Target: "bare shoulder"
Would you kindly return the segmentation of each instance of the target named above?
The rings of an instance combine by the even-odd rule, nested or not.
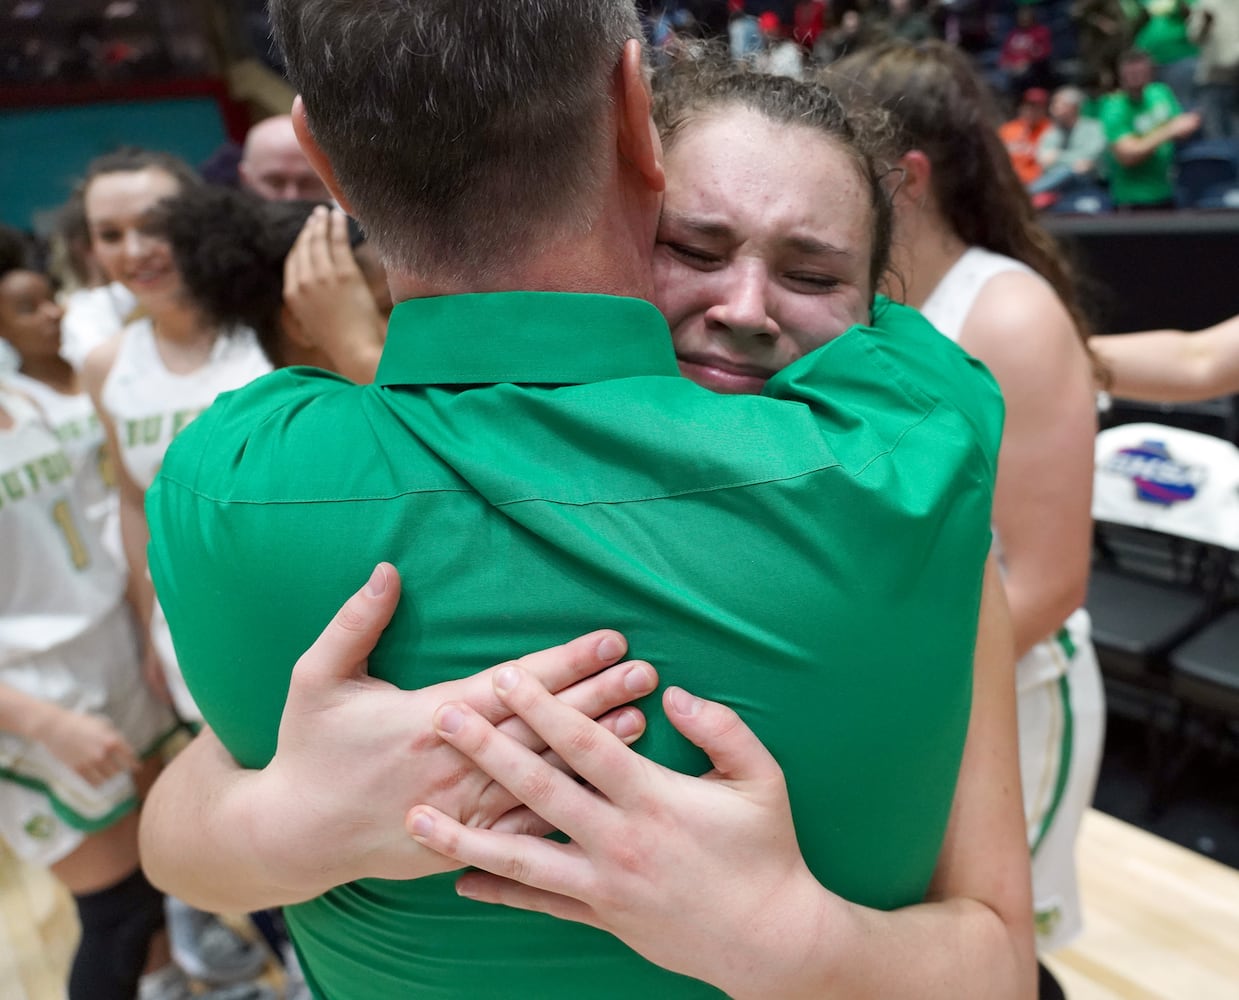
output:
[[[1056,379],[1075,369],[1088,369],[1087,358],[1072,317],[1052,287],[1038,276],[1018,270],[993,276],[979,293],[961,331],[960,345],[986,364],[1008,392],[1014,379],[1022,383]]]

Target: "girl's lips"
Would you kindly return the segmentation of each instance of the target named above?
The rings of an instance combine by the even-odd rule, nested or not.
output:
[[[152,283],[163,279],[170,273],[166,270],[150,271],[137,272],[130,274],[129,280],[135,283],[146,284]]]
[[[176,280],[175,271],[170,268],[164,268],[157,270],[146,270],[129,272],[125,275],[122,283],[137,295],[160,293],[173,286]]]
[[[678,358],[679,366],[684,376],[705,387],[717,392],[754,394],[760,392],[773,373],[759,367],[714,357],[685,355]]]

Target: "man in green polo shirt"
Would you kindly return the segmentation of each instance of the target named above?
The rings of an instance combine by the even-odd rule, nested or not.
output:
[[[969,725],[1014,726],[1014,719],[971,718],[972,658],[1002,410],[992,380],[912,311],[888,304],[874,328],[857,328],[771,377],[764,397],[717,396],[679,377],[665,322],[646,301],[662,177],[633,5],[626,0],[432,2],[280,0],[271,9],[305,108],[294,111],[310,159],[384,252],[397,305],[375,385],[360,387],[312,370],[286,370],[220,399],[171,449],[149,500],[152,570],[192,693],[223,745],[244,767],[263,768],[276,749],[290,666],[351,589],[382,558],[394,560],[405,587],[370,669],[402,689],[450,682],[519,650],[547,646],[593,627],[614,626],[673,683],[735,708],[783,766],[803,867],[856,909],[855,952],[833,958],[862,966],[882,996],[962,996],[983,980],[991,996],[1016,994],[1008,947],[977,899],[943,901],[940,880],[982,861],[961,857],[952,804]],[[614,937],[588,925],[459,899],[450,874],[400,880],[363,877],[296,900],[285,912],[315,995],[335,1000],[422,997],[707,997],[739,984],[724,967],[688,979],[644,959]],[[653,710],[641,754],[682,773],[703,772],[704,756]],[[974,918],[985,934],[961,934],[958,922]]]
[[[1120,88],[1102,99],[1099,115],[1105,131],[1111,163],[1110,192],[1116,207],[1132,209],[1170,209],[1175,207],[1173,179],[1175,141],[1192,135],[1200,127],[1200,115],[1195,112],[1184,112],[1169,86],[1153,81],[1153,64],[1148,54],[1140,50],[1132,50],[1121,58],[1118,69]]]

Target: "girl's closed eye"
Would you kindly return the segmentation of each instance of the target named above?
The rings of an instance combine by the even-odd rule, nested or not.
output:
[[[839,279],[828,275],[807,273],[788,273],[785,278],[790,282],[817,291],[828,291],[837,288],[841,283]]]
[[[710,266],[720,263],[720,258],[716,254],[682,244],[668,241],[662,241],[662,245],[666,247],[672,254],[686,263],[695,266]]]

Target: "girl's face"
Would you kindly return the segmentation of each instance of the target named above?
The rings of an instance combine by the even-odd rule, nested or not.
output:
[[[103,174],[92,180],[85,193],[85,210],[95,256],[109,279],[120,282],[133,293],[143,307],[149,309],[182,296],[182,281],[174,263],[170,243],[154,230],[154,209],[161,200],[179,194],[179,181],[168,172],[157,167],[148,167],[141,170]]]
[[[27,270],[15,270],[7,273],[0,281],[0,335],[12,345],[24,363],[51,359],[58,354],[61,344],[61,321],[64,311],[55,301],[50,283],[43,275]]]
[[[776,124],[750,109],[722,109],[686,125],[664,156],[667,184],[653,265],[655,303],[667,319],[682,374],[711,390],[728,393],[758,393],[774,373],[856,324],[868,322],[872,292],[869,279],[873,224],[870,192],[857,164],[831,140],[812,128]]]

